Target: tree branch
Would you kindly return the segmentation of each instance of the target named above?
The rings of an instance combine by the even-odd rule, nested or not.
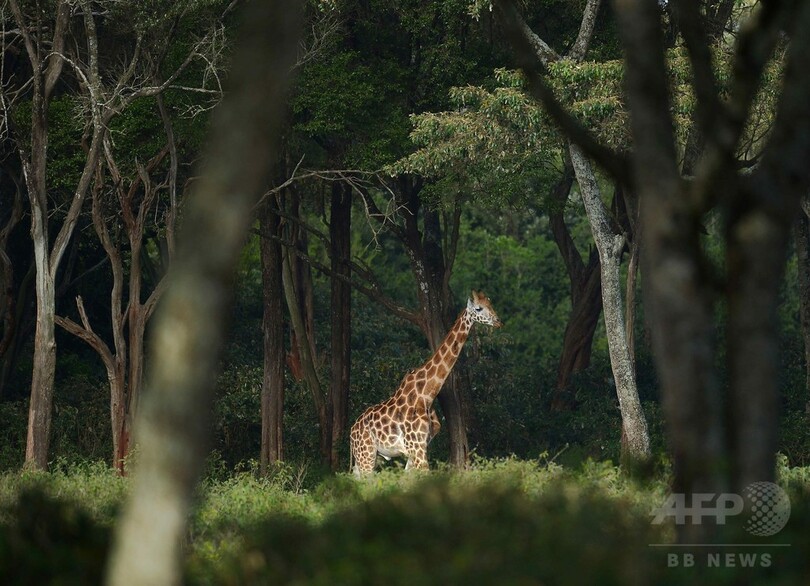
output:
[[[82,324],[80,325],[68,318],[60,316],[55,316],[55,323],[70,333],[76,336],[84,341],[99,354],[108,371],[114,370],[115,360],[108,346],[93,330],[89,323],[83,304],[82,296],[77,296],[76,302]]]
[[[621,182],[629,182],[629,166],[625,157],[602,144],[559,102],[554,92],[538,72],[538,67],[542,70],[549,61],[547,54],[537,54],[535,41],[527,32],[528,26],[509,0],[502,0],[497,4],[506,36],[514,50],[518,66],[522,69],[527,80],[527,88],[530,95],[543,104],[547,112],[564,133],[574,142],[580,145],[587,154]]]
[[[577,38],[567,55],[568,58],[576,62],[582,61],[586,54],[592,37],[601,0],[588,0],[585,8],[583,12],[580,28]]]

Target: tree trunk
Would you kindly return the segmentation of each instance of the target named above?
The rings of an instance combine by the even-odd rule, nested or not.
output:
[[[37,318],[34,342],[33,368],[25,459],[26,466],[42,470],[47,469],[52,413],[54,376],[56,363],[55,312],[54,283],[47,268],[38,262],[37,267],[36,287],[37,297],[36,303]],[[37,255],[38,259],[45,251],[41,250]]]
[[[288,250],[284,258],[282,279],[284,292],[292,326],[298,346],[303,374],[305,383],[310,391],[316,411],[319,424],[319,450],[322,463],[329,466],[330,462],[332,445],[331,436],[332,417],[331,412],[331,402],[325,394],[317,373],[317,368],[312,350],[313,343],[307,333],[307,324],[301,305],[301,296],[296,289],[295,276],[293,266],[293,253]]]
[[[417,262],[417,278],[422,296],[422,305],[429,332],[429,342],[433,352],[441,345],[455,318],[449,287],[449,272],[453,268],[445,263],[445,253],[452,259],[455,250],[444,251],[442,247],[443,240],[439,213],[435,210],[425,208],[423,212],[424,220],[424,236],[421,247],[416,247],[421,253],[421,262]],[[460,359],[451,372],[437,398],[446,422],[446,426],[449,438],[449,458],[451,465],[457,468],[466,468],[469,456],[469,447],[466,424],[468,417],[466,402],[467,389],[463,385],[465,378],[461,372],[465,363]],[[455,233],[456,226],[446,226],[449,233]],[[457,240],[452,239],[448,247],[455,247]]]
[[[275,198],[269,198],[264,204],[259,218],[261,231],[265,236],[261,238],[261,260],[262,266],[264,359],[263,382],[261,397],[261,411],[262,427],[260,460],[261,472],[266,473],[269,466],[283,460],[283,409],[285,388],[284,383],[284,330],[283,325],[282,248],[280,243],[270,237],[280,235],[280,217],[271,210],[276,203]]]
[[[351,188],[341,182],[334,182],[332,188],[330,226],[331,262],[331,359],[330,396],[332,407],[331,446],[331,466],[333,471],[340,469],[340,449],[345,444],[348,421],[348,404],[350,383],[351,351],[351,290],[349,261],[351,257]]]
[[[600,257],[603,307],[610,359],[622,418],[622,455],[637,460],[647,460],[650,455],[650,443],[647,425],[639,399],[633,366],[628,346],[623,311],[622,290],[620,273],[622,256],[625,245],[625,237],[616,233],[611,226],[607,211],[601,199],[598,186],[589,161],[578,147],[572,143],[569,148],[584,205]]]
[[[804,345],[805,363],[805,412],[810,417],[810,218],[803,209],[797,219],[795,234],[795,243],[797,259],[798,277],[798,290],[802,336]]]
[[[572,281],[571,299],[572,307],[565,330],[556,383],[550,406],[551,411],[558,412],[572,409],[575,405],[571,384],[571,377],[589,366],[591,356],[592,344],[602,307],[601,269],[597,254],[595,250],[580,278]]]
[[[161,304],[160,318],[153,335],[154,362],[149,372],[149,389],[144,395],[136,429],[141,450],[138,473],[134,475],[130,495],[117,524],[106,579],[111,586],[174,585],[182,584],[182,542],[194,486],[203,464],[210,432],[208,421],[234,267],[257,199],[268,180],[267,163],[276,157],[271,143],[280,132],[287,77],[294,61],[297,46],[299,6],[294,2],[248,3],[228,79],[231,89],[214,117],[206,168],[186,213],[167,292]],[[262,68],[256,68],[257,58],[262,60]]]
[[[585,264],[572,238],[564,219],[564,210],[574,179],[574,170],[567,158],[563,175],[551,190],[552,207],[548,214],[553,237],[562,257],[570,283],[571,311],[565,330],[555,386],[550,405],[551,411],[557,412],[573,409],[575,405],[574,393],[570,387],[571,375],[586,368],[590,363],[592,343],[602,306],[600,269],[598,254],[595,248],[591,248],[587,264]]]
[[[774,481],[778,433],[779,363],[779,322],[777,312],[790,224],[762,209],[749,211],[733,220],[726,237],[726,249],[728,273],[728,318],[727,343],[731,417],[729,421],[729,447],[732,460],[731,475],[732,489],[741,492],[748,484],[759,481]]]

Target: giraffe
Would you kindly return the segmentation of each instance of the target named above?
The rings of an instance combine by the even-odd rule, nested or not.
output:
[[[487,296],[473,290],[466,307],[460,314],[441,345],[421,367],[411,370],[403,379],[395,393],[388,400],[368,408],[351,427],[350,438],[352,465],[353,473],[358,476],[373,472],[378,452],[386,460],[399,455],[407,458],[406,469],[428,469],[427,446],[440,430],[440,422],[432,404],[456,362],[475,322],[498,328],[502,325]]]

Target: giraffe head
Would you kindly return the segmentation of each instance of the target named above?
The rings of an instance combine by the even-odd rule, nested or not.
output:
[[[494,327],[498,328],[502,326],[502,322],[498,317],[489,299],[484,293],[473,290],[467,304],[467,313],[471,316],[474,321]]]

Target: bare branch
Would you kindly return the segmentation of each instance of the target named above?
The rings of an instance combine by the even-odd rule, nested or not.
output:
[[[577,38],[567,55],[567,58],[579,62],[583,60],[586,54],[593,35],[597,15],[601,0],[588,0],[585,8],[583,12],[580,28]]]
[[[83,304],[82,296],[77,296],[76,302],[82,324],[80,325],[68,318],[60,316],[54,316],[55,323],[70,333],[76,336],[84,341],[96,351],[102,359],[108,371],[112,368],[114,369],[115,360],[108,346],[99,335],[95,333],[89,323]]]
[[[508,36],[520,37],[524,41],[520,44],[530,51],[539,61],[541,65],[545,68],[552,62],[560,60],[561,56],[536,34],[528,25],[525,21],[512,0],[503,0],[497,4],[502,16],[502,22],[507,26]]]
[[[353,261],[348,262],[352,272],[358,274],[368,281],[366,285],[345,275],[336,274],[327,266],[298,248],[295,243],[273,234],[269,234],[255,228],[250,231],[261,237],[278,242],[290,252],[298,257],[323,274],[331,278],[337,278],[347,283],[353,288],[364,295],[372,301],[388,309],[391,314],[422,329],[422,319],[419,313],[408,309],[398,304],[391,298],[383,293],[379,284],[369,270]],[[315,231],[308,225],[301,223],[305,229]],[[281,215],[277,209],[273,211]],[[290,215],[285,215],[286,220]]]
[[[61,52],[63,48],[68,27],[70,12],[69,3],[64,1],[58,1],[56,11],[56,20],[52,42],[52,52],[57,54]],[[62,67],[62,62],[58,59],[51,59],[47,67],[45,74],[44,96],[47,102],[61,73]]]

